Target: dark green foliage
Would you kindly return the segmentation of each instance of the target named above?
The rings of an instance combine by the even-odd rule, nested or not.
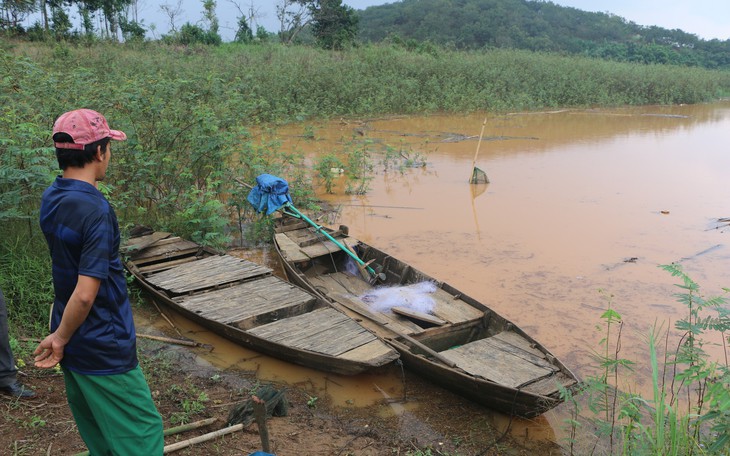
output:
[[[271,385],[267,384],[259,387],[256,391],[252,391],[252,395],[264,402],[267,417],[275,416],[279,417],[288,415],[289,406],[285,389],[278,389]],[[241,423],[247,426],[253,422],[255,418],[253,398],[233,406],[229,413],[226,424],[230,426]]]
[[[341,173],[340,171],[344,165],[342,161],[335,154],[326,154],[317,160],[314,167],[320,181],[325,187],[326,192],[332,194],[336,180],[340,178]]]
[[[9,219],[0,220],[0,288],[5,296],[9,317],[9,326],[18,338],[22,336],[30,337],[44,334],[47,330],[49,312],[54,296],[51,274],[51,264],[44,237],[40,236],[29,237],[24,225],[10,223]]]
[[[253,33],[245,17],[241,17],[238,21],[238,28],[235,36],[234,41],[240,43],[249,43],[253,41]]]
[[[325,49],[340,50],[354,43],[356,37],[358,32],[358,19],[353,8],[346,5],[342,5],[342,0],[319,0],[312,8],[312,32],[318,45]]]
[[[432,42],[461,49],[508,48],[600,57],[616,61],[697,66],[712,68],[730,68],[730,40],[702,40],[695,35],[678,30],[670,30],[655,26],[638,25],[623,18],[609,13],[589,12],[544,1],[516,0],[403,0],[369,8],[358,12],[360,20],[360,39],[366,42],[380,42],[395,34],[403,41]]]
[[[126,42],[135,41],[144,41],[146,32],[146,30],[141,23],[133,20],[129,22],[125,17],[120,20],[120,28],[123,37]]]
[[[185,23],[178,32],[172,33],[163,37],[163,41],[170,44],[193,45],[219,45],[222,43],[222,39],[217,31],[209,30],[205,30],[198,26],[189,23]]]

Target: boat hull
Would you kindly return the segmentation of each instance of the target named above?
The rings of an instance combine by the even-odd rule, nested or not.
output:
[[[155,243],[132,249],[125,263],[127,269],[154,300],[216,334],[244,347],[285,361],[327,372],[344,375],[354,375],[384,366],[398,358],[397,353],[343,313],[335,310],[325,301],[274,276],[269,269],[244,260],[222,255],[181,239],[176,248],[169,238],[162,238],[168,242],[163,249]],[[338,330],[340,339],[352,337],[357,340],[336,345]],[[208,273],[216,277],[196,277]],[[133,238],[129,242],[146,243]],[[207,261],[196,269],[196,263]]]
[[[345,235],[346,230],[328,230],[365,263],[374,266],[380,280],[374,283],[374,275],[357,274],[344,272],[349,259],[327,240],[321,240],[321,245],[315,248],[309,237],[319,237],[316,230],[284,217],[279,222],[274,244],[290,281],[329,301],[354,318],[362,319],[361,323],[396,349],[408,369],[439,385],[486,407],[506,414],[529,418],[537,416],[561,403],[563,391],[578,389],[580,383],[577,377],[544,347],[511,322],[499,315],[487,306],[446,283],[441,282],[376,248]],[[429,281],[437,286],[433,297],[437,303],[431,319],[424,319],[407,312],[374,312],[365,300],[375,288],[411,286]]]

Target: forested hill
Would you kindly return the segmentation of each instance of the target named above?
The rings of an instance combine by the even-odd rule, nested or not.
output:
[[[359,11],[360,39],[367,42],[376,42],[389,39],[412,45],[426,41],[462,49],[477,49],[486,47],[513,48],[584,55],[622,61],[686,65],[730,69],[730,40],[704,40],[678,29],[670,30],[655,26],[639,25],[611,13],[587,12],[575,8],[560,6],[548,1],[510,0],[403,0],[399,2],[372,7]]]

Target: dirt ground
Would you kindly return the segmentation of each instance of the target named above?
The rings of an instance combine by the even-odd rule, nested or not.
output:
[[[555,444],[514,439],[495,429],[483,420],[483,409],[440,389],[434,394],[433,387],[414,377],[409,379],[409,395],[428,395],[432,407],[424,417],[417,412],[385,413],[393,407],[384,403],[365,408],[333,406],[323,396],[313,403],[306,391],[283,385],[271,385],[278,389],[284,388],[288,407],[287,415],[270,417],[267,422],[271,451],[279,456],[328,455],[452,455],[561,455],[561,449]],[[165,437],[166,446],[200,436],[224,428],[230,411],[250,400],[251,393],[262,386],[251,372],[219,371],[201,360],[190,347],[140,338],[138,343],[141,363],[166,429],[188,422],[195,422],[208,418],[216,418],[215,422],[205,427]],[[62,373],[23,366],[19,377],[23,383],[36,391],[36,398],[23,400],[0,396],[0,455],[75,455],[86,450],[77,430],[66,401]],[[239,431],[175,451],[179,455],[246,455],[262,449],[262,441],[255,421]],[[473,426],[463,426],[464,420],[452,420],[456,414],[462,417],[474,417]]]

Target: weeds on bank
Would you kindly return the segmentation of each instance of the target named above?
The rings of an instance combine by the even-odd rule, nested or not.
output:
[[[635,393],[621,391],[619,381],[624,370],[632,371],[632,362],[620,357],[622,321],[621,315],[609,307],[602,317],[605,336],[600,343],[602,350],[596,354],[596,360],[601,369],[599,374],[586,380],[584,391],[577,398],[564,391],[567,403],[571,405],[571,416],[565,423],[568,432],[567,445],[571,454],[584,454],[586,450],[577,448],[577,435],[587,435],[589,425],[594,428],[597,437],[590,454],[651,455],[727,455],[730,450],[730,370],[728,364],[727,333],[730,328],[730,311],[725,305],[728,300],[724,297],[705,298],[701,295],[699,285],[683,272],[679,265],[663,265],[663,269],[682,281],[677,285],[682,291],[674,296],[687,307],[687,315],[674,325],[681,333],[681,338],[675,350],[665,347],[666,354],[662,359],[659,354],[659,339],[664,332],[661,326],[654,325],[647,335],[653,396],[647,398]],[[703,348],[706,343],[705,337],[711,332],[719,333],[723,340],[724,362],[713,362]],[[581,398],[585,399],[588,408],[595,418],[590,424],[581,419]]]
[[[206,392],[202,390],[187,378],[181,378],[179,369],[170,353],[163,353],[157,354],[139,356],[140,364],[156,401],[163,400],[177,404],[178,409],[173,411],[167,416],[163,416],[163,419],[173,425],[189,423],[206,411],[207,404],[210,400]]]

